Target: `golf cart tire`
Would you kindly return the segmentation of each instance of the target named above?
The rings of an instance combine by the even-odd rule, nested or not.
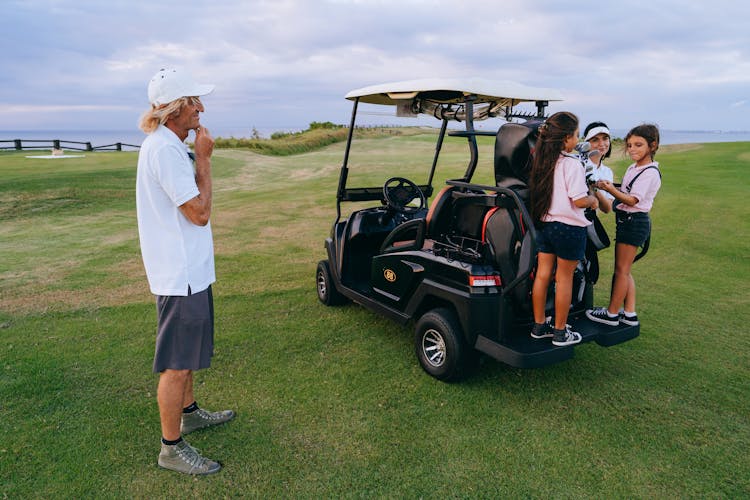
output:
[[[318,263],[316,273],[316,282],[317,294],[320,301],[327,306],[333,306],[342,305],[348,302],[348,299],[337,290],[331,273],[329,264],[327,260],[323,260]]]
[[[438,308],[429,311],[422,316],[417,323],[415,333],[415,352],[419,362],[425,372],[437,379],[446,382],[453,382],[460,381],[471,373],[478,363],[478,353],[465,342],[458,319],[453,310],[445,308]]]

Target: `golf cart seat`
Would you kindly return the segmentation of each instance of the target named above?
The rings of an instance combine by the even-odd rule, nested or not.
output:
[[[535,250],[532,236],[533,228],[523,217],[515,202],[509,197],[498,194],[497,207],[487,212],[484,218],[481,237],[488,250],[494,267],[499,270],[504,293],[511,294],[520,310],[529,314],[530,310],[529,295],[531,291],[532,282],[530,275],[534,264]]]
[[[477,189],[462,189],[456,186],[448,186],[440,192],[431,206],[427,219],[427,236],[433,239],[435,251],[439,248],[460,254],[466,259],[474,258],[490,264],[500,273],[504,293],[511,295],[524,312],[529,312],[531,283],[530,275],[533,268],[535,254],[530,221],[524,219],[519,204],[525,204],[525,199],[518,193],[527,191],[522,181],[508,178],[508,189],[517,194],[485,192]]]
[[[438,194],[432,204],[426,218],[426,232],[429,239],[443,243],[460,244],[463,239],[473,240],[478,244],[481,239],[484,216],[494,205],[494,196],[479,190],[472,190],[451,185],[443,188]]]
[[[495,178],[497,186],[509,179],[518,179],[524,184],[528,184],[532,155],[538,132],[538,127],[542,122],[538,120],[531,120],[524,123],[505,123],[499,129],[496,135],[494,156]]]
[[[434,198],[424,219],[415,219],[402,224],[395,228],[385,239],[380,249],[381,253],[409,250],[420,248],[428,249],[433,248],[435,243],[461,246],[462,240],[472,240],[476,243],[472,246],[477,247],[481,239],[483,220],[486,213],[494,204],[494,197],[481,192],[459,190],[456,186],[445,186]]]
[[[470,193],[458,193],[454,194],[453,222],[453,234],[463,237],[480,241],[482,237],[485,217],[489,211],[494,210],[497,197],[493,194],[487,194],[480,192],[472,192]]]
[[[452,186],[445,186],[435,196],[424,219],[417,218],[407,222],[393,229],[383,242],[380,248],[380,253],[409,250],[425,247],[431,248],[435,239],[441,239],[449,231],[451,210],[453,202],[452,193],[456,188]]]

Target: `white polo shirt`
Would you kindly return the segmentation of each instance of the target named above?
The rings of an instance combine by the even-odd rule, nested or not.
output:
[[[141,145],[138,161],[136,185],[136,206],[141,252],[151,292],[156,295],[173,296],[187,296],[188,285],[193,293],[203,291],[215,281],[214,254],[210,221],[205,227],[194,224],[182,214],[178,207],[199,194],[192,160],[188,155],[188,147],[169,129],[161,124]]]
[[[603,163],[598,165],[594,164],[593,167],[595,175],[595,180],[605,180],[610,182],[614,182],[614,175],[612,169],[607,166]],[[610,200],[614,200],[614,196],[608,192],[600,189],[601,194],[606,198]],[[593,164],[590,160],[588,161]]]

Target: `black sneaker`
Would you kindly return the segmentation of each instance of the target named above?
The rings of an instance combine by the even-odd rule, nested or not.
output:
[[[630,315],[626,315],[625,313],[621,313],[619,317],[620,322],[627,325],[632,326],[638,326],[639,322],[638,318],[636,314]]]
[[[618,315],[611,316],[608,311],[605,307],[599,307],[591,310],[587,310],[585,314],[589,320],[611,326],[619,326],[620,316]]]
[[[553,337],[552,344],[556,346],[565,346],[580,343],[582,339],[582,337],[580,333],[572,331],[567,324],[565,330],[560,330],[554,329],[553,333]]]
[[[548,338],[553,337],[553,329],[548,320],[545,320],[545,323],[541,324],[535,323],[530,334],[532,338],[537,339]]]

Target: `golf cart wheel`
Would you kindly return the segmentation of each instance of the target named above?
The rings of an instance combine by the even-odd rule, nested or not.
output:
[[[320,301],[327,306],[341,305],[347,302],[346,297],[339,293],[334,284],[328,261],[324,260],[318,263],[316,274],[316,278],[317,294]]]
[[[478,358],[476,352],[465,343],[457,317],[451,309],[440,308],[429,311],[421,317],[416,326],[415,339],[415,347],[416,355],[423,369],[430,375],[440,380],[448,382],[457,381],[468,375],[475,366]]]

